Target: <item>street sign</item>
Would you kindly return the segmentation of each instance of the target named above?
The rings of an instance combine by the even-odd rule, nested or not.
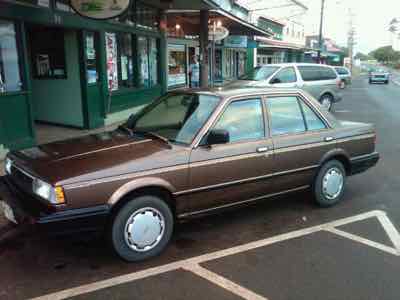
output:
[[[84,17],[101,20],[113,18],[117,17],[125,12],[129,8],[130,4],[130,0],[70,0],[70,4],[73,9],[80,15]]]

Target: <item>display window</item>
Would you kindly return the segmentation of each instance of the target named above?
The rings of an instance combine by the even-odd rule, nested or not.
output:
[[[18,51],[17,47],[16,32],[15,26],[13,22],[5,21],[0,19],[0,93],[20,91],[22,87],[20,69]]]
[[[177,45],[169,44],[168,47],[168,87],[184,86],[187,85],[187,75],[186,77],[187,62],[186,45]]]

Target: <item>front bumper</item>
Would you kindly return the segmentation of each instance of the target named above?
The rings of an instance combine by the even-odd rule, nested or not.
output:
[[[371,82],[385,82],[389,80],[389,77],[379,77],[371,76],[370,79]]]
[[[4,201],[11,209],[15,220],[18,224],[37,224],[39,228],[51,233],[63,233],[85,231],[95,231],[103,229],[108,219],[110,209],[108,205],[101,205],[92,207],[75,209],[67,209],[60,211],[55,210],[52,206],[43,204],[35,198],[20,191],[7,180],[7,175],[0,178],[0,201]]]
[[[380,156],[378,152],[373,152],[373,153],[356,157],[351,159],[350,161],[351,167],[350,174],[348,175],[354,175],[360,173],[361,173],[376,165],[379,160]]]

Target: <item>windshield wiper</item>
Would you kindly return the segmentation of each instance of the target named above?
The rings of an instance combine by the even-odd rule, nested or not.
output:
[[[168,139],[153,132],[149,131],[147,131],[133,130],[132,133],[154,138],[162,141],[170,146],[171,146],[170,143],[169,139]]]

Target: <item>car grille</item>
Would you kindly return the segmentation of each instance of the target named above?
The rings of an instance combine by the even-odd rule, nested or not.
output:
[[[11,181],[18,187],[25,192],[30,193],[32,192],[33,177],[15,166],[12,166],[11,173],[10,178],[11,176]]]
[[[385,75],[375,75],[372,77],[377,78],[385,78]]]

